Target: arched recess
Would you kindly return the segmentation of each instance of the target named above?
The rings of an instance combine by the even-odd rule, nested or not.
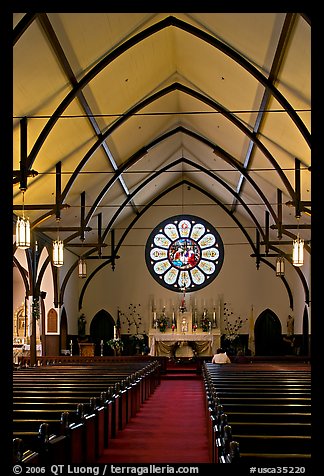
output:
[[[68,349],[68,326],[67,315],[65,307],[62,308],[60,323],[60,349]]]
[[[254,331],[255,343],[255,355],[269,356],[281,355],[282,351],[282,329],[280,320],[274,312],[268,308],[262,312],[258,317],[255,323]]]
[[[138,213],[130,223],[122,235],[115,249],[115,254],[117,254],[119,249],[129,232],[136,223],[149,208],[153,206],[155,202],[159,200],[160,198],[176,188],[184,184],[195,188],[220,206],[238,226],[248,241],[254,253],[256,252],[256,247],[254,243],[244,227],[240,222],[235,215],[231,214],[226,207],[216,198],[208,192],[190,181],[182,180],[182,181],[171,186],[153,199]],[[84,295],[86,290],[92,279],[101,269],[111,263],[112,259],[107,259],[96,268],[87,279],[81,291],[79,301],[79,309],[81,309]],[[281,277],[282,281],[286,288],[288,295],[290,308],[293,309],[293,299],[291,290],[285,277]],[[261,257],[261,261],[270,267],[275,271],[275,266]],[[252,214],[251,214],[258,227],[260,226]],[[261,230],[262,234],[263,230]]]
[[[308,355],[310,354],[309,343],[309,319],[307,306],[305,306],[304,309],[302,327],[302,337],[301,350],[300,348],[301,355]]]
[[[91,340],[95,345],[95,355],[100,355],[100,345],[101,339],[104,343],[103,350],[104,355],[112,354],[111,349],[107,346],[106,342],[114,336],[114,332],[115,320],[106,310],[102,309],[97,312],[91,321],[90,326],[90,336]]]

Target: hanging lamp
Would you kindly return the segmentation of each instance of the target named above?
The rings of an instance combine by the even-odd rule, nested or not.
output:
[[[64,262],[64,248],[63,241],[59,239],[59,228],[58,230],[58,238],[53,243],[53,264],[55,267],[59,267],[63,266]]]
[[[82,250],[80,258],[79,256],[78,267],[78,274],[79,278],[86,278],[87,274],[87,267],[85,258],[83,256],[83,245],[84,239],[85,238],[81,237],[82,243]]]
[[[23,197],[23,215],[22,217],[18,217],[16,224],[16,244],[17,248],[24,249],[26,249],[30,247],[30,224],[29,219],[25,217],[24,212],[24,191],[22,191]]]
[[[298,236],[293,242],[293,246],[292,263],[294,266],[299,267],[303,265],[304,263],[304,257],[303,259],[304,253],[304,240],[303,240]]]
[[[81,278],[86,278],[87,274],[87,268],[86,261],[82,256],[79,258],[78,265],[78,276]]]
[[[299,267],[303,265],[304,263],[304,240],[300,238],[299,233],[299,219],[298,217],[297,237],[293,242],[292,263],[294,266]]]
[[[283,257],[282,256],[278,256],[276,260],[276,276],[280,277],[285,275],[285,261]]]
[[[63,241],[58,239],[53,242],[53,265],[57,267],[59,267],[63,266],[64,262],[64,254],[63,250],[64,248]]]

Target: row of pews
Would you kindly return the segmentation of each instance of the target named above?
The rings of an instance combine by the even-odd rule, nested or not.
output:
[[[309,368],[303,369],[293,365],[291,369],[270,366],[266,364],[254,367],[248,364],[216,365],[205,361],[202,371],[206,395],[206,414],[208,421],[210,459],[214,463],[226,463],[245,462],[249,464],[255,464],[259,462],[281,461],[286,463],[307,462],[311,457],[311,372]]]
[[[118,361],[112,357],[101,363],[97,361],[75,364],[66,362],[61,364],[18,368],[13,373],[13,391],[12,414],[13,438],[13,463],[34,465],[47,464],[76,464],[95,463],[105,449],[116,436],[138,412],[142,403],[152,394],[160,382],[160,362],[156,359],[134,359]]]

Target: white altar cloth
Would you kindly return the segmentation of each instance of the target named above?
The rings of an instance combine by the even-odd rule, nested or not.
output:
[[[204,342],[209,345],[208,348],[207,355],[213,355],[216,351],[219,346],[220,340],[220,333],[219,329],[212,329],[212,333],[200,332],[189,332],[183,333],[169,332],[161,333],[163,332],[152,330],[154,331],[149,332],[149,339],[150,355],[160,355],[159,348],[158,349],[159,343],[167,342],[168,344],[179,342]]]

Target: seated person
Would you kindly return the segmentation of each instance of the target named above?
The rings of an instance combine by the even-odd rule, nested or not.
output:
[[[217,351],[216,355],[215,353],[212,359],[212,363],[217,364],[224,364],[231,363],[231,361],[227,354],[226,353],[222,348],[218,348]]]

